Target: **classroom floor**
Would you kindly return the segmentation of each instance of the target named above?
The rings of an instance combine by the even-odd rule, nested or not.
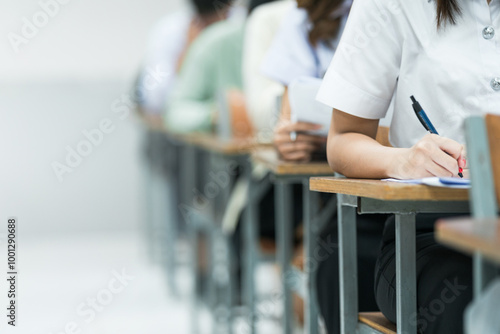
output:
[[[81,334],[133,334],[142,333],[155,334],[166,333],[189,334],[191,321],[188,304],[191,280],[186,267],[182,266],[177,278],[179,284],[180,298],[171,297],[166,287],[164,271],[160,265],[151,262],[148,258],[146,245],[140,233],[128,233],[91,234],[39,238],[34,237],[24,238],[23,245],[24,253],[37,256],[26,255],[22,260],[22,272],[20,279],[25,304],[21,304],[18,333],[39,333],[56,334],[65,333],[65,326],[74,326],[82,330]],[[280,291],[275,267],[267,265],[260,268],[257,277],[260,294]],[[266,308],[275,315],[275,319],[261,320],[257,332],[263,334],[280,333],[280,327],[276,319],[281,312],[280,305],[267,304]],[[109,289],[109,283],[117,273],[123,273],[124,269],[125,275],[130,276],[121,292],[109,294],[103,291]],[[206,310],[202,310],[199,324],[200,334],[210,334],[211,318]],[[89,313],[91,300],[96,299],[96,305],[99,309],[92,320]],[[245,332],[243,319],[235,323],[236,334]],[[50,266],[38,259],[53,259]]]

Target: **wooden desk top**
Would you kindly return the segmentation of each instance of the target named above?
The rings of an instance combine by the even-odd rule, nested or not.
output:
[[[146,125],[150,129],[154,131],[160,131],[170,138],[188,144],[194,145],[204,149],[228,155],[244,154],[248,154],[257,147],[269,147],[271,143],[262,143],[258,142],[253,138],[243,138],[224,140],[218,137],[214,134],[190,133],[176,133],[169,130],[164,126],[163,118],[159,115],[151,115],[139,113],[139,117],[142,123]]]
[[[438,241],[451,247],[462,251],[469,254],[473,254],[476,250],[489,259],[500,264],[500,219],[486,220],[476,220],[469,218],[459,218],[457,219],[438,220],[436,227],[436,237]]]
[[[229,155],[244,154],[248,154],[259,147],[263,147],[270,146],[270,143],[263,143],[259,142],[254,138],[241,138],[225,140],[213,135],[203,134],[198,135],[193,135],[198,137],[195,140],[194,144],[200,147],[211,151]]]
[[[412,201],[468,201],[468,189],[459,189],[408,184],[366,179],[354,179],[334,177],[315,177],[310,179],[310,190],[320,192],[335,193],[375,199],[401,201],[405,200]]]
[[[254,150],[260,147],[267,147],[271,145],[268,143],[259,143],[256,139],[252,138],[231,139],[227,140],[222,139],[213,134],[203,134],[199,133],[185,134],[180,134],[167,132],[167,135],[176,140],[184,143],[193,145],[206,150],[227,155],[249,154]]]
[[[252,152],[252,159],[256,162],[263,164],[276,175],[333,175],[333,172],[327,162],[313,162],[305,163],[289,162],[280,160],[276,151],[272,148],[265,149],[259,149]]]

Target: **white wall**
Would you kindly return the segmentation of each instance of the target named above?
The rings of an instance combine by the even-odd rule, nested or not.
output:
[[[59,13],[26,45],[21,45],[19,53],[14,52],[7,37],[9,32],[20,33],[23,17],[31,18],[40,8],[37,0],[0,0],[0,173],[0,227],[7,216],[15,216],[19,218],[23,233],[60,232],[72,232],[103,229],[134,229],[144,222],[141,170],[141,134],[132,114],[122,121],[112,110],[111,104],[129,90],[143,55],[148,31],[159,18],[180,7],[184,0],[70,0],[68,4],[61,7]],[[82,131],[97,127],[103,118],[109,118],[116,127],[89,156],[60,182],[51,167],[54,161],[64,162],[68,145],[74,149],[83,138]]]
[[[129,78],[133,76],[142,56],[147,32],[160,17],[177,9],[186,3],[186,0],[15,0],[0,0],[0,80],[6,82],[58,78],[104,78]],[[48,3],[54,1],[69,2],[59,6],[59,12],[47,22],[28,43],[19,46],[19,53],[15,52],[8,38],[9,33],[21,34],[24,17],[32,21],[35,14],[41,10],[39,2]]]

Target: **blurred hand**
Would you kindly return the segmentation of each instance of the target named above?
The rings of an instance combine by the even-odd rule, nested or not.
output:
[[[246,109],[246,105],[245,96],[243,92],[237,89],[230,89],[227,93],[228,104],[231,115],[231,125],[233,132],[233,136],[236,138],[249,138],[253,136],[253,128]]]
[[[308,131],[318,130],[322,128],[322,126],[317,124],[302,122],[292,123],[289,121],[280,121],[274,131],[274,144],[279,153],[281,158],[288,161],[307,162],[311,160],[312,153],[317,151],[326,144],[327,138],[320,136],[302,133]],[[292,140],[291,135],[292,131],[297,133],[295,141]]]
[[[407,179],[429,177],[435,176],[440,177],[458,177],[459,167],[464,168],[466,167],[465,151],[462,145],[453,140],[433,134],[428,134],[412,147],[405,149],[397,149],[392,165],[392,170],[388,174],[399,179]]]

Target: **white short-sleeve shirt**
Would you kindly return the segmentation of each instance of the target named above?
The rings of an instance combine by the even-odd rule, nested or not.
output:
[[[437,130],[442,135],[464,144],[463,124],[466,117],[473,114],[500,113],[500,0],[492,0],[489,7],[486,0],[458,0],[463,13],[454,25],[449,24],[438,30],[436,26],[436,5],[434,1],[418,0],[355,0],[339,46],[325,77],[317,99],[333,108],[360,117],[370,119],[384,118],[392,99],[394,99],[394,114],[391,125],[390,135],[391,143],[397,147],[410,147],[427,133],[413,112],[410,96],[414,95],[419,101]]]
[[[306,76],[319,78],[323,77],[333,57],[340,39],[341,34],[347,20],[347,15],[352,1],[346,0],[345,5],[339,11],[338,15],[341,16],[341,26],[338,36],[329,41],[320,41],[315,48],[310,44],[308,35],[311,28],[311,24],[306,10],[298,7],[295,5],[284,18],[281,26],[270,48],[262,62],[261,72],[264,76],[288,86],[295,78],[302,76]]]
[[[278,97],[283,95],[284,88],[282,84],[268,78],[260,73],[260,68],[263,60],[272,43],[275,36],[279,29],[284,17],[294,5],[294,0],[282,0],[261,5],[256,8],[249,17],[246,24],[246,28],[243,55],[243,74],[244,88],[247,108],[251,119],[256,129],[263,132],[269,132],[274,126],[274,121]]]
[[[193,19],[194,15],[190,10],[182,10],[169,15],[157,23],[149,39],[147,51],[138,87],[142,99],[141,103],[147,112],[156,113],[160,113],[164,110],[165,103],[169,98],[175,84],[177,76],[176,71],[177,63],[187,41],[187,36],[191,20]],[[154,73],[165,73],[161,78]]]

